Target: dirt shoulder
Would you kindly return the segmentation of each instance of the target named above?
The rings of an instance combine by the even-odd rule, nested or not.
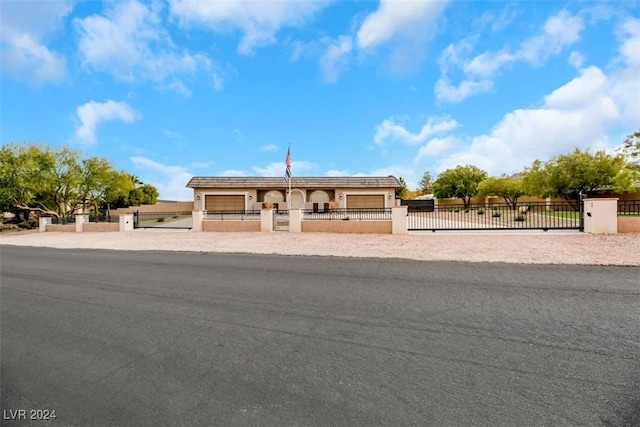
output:
[[[640,266],[640,234],[594,235],[579,233],[443,233],[432,233],[401,235],[373,235],[310,233],[200,233],[196,232],[144,231],[139,230],[125,233],[67,233],[61,232],[0,234],[0,245],[35,246],[61,248],[209,252],[356,257],[397,258],[423,260],[549,264],[609,265]]]

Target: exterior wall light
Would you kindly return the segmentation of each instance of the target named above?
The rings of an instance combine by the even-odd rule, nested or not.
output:
[[[200,198],[200,195],[197,195],[196,198],[198,200],[200,200],[201,196]]]
[[[252,195],[249,195],[248,198],[250,200],[252,200]]]

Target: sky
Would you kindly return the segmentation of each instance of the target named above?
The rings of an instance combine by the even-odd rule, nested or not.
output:
[[[158,188],[162,200],[191,200],[193,192],[185,186],[192,176],[284,176],[286,151],[290,145],[293,176],[346,176],[363,175],[403,177],[413,190],[426,171],[433,176],[458,165],[475,165],[496,176],[520,172],[536,159],[544,160],[576,149],[613,150],[631,133],[640,128],[640,4],[636,1],[502,1],[314,0],[126,1],[0,0],[1,81],[0,86],[0,142],[31,142],[71,146],[89,156],[105,157],[115,166]]]

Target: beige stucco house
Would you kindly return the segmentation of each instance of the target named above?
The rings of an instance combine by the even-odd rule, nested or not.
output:
[[[193,177],[186,186],[194,190],[194,211],[217,211],[258,210],[262,208],[264,203],[272,203],[279,209],[303,209],[324,210],[328,209],[330,202],[335,200],[338,208],[389,208],[395,206],[395,188],[402,186],[394,176],[385,177],[294,177],[291,181],[291,193],[289,198],[289,182],[282,177]]]

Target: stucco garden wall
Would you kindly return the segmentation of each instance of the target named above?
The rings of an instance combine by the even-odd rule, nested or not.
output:
[[[261,221],[202,221],[202,231],[209,232],[257,232],[261,231]]]
[[[367,221],[317,220],[308,220],[306,221],[302,221],[301,227],[303,232],[317,232],[340,233],[374,234],[392,234],[392,221]]]
[[[640,233],[640,217],[631,217],[617,216],[618,226],[618,233]]]

